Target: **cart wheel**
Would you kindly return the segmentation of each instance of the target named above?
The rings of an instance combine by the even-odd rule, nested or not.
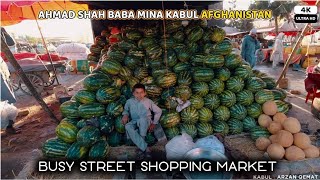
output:
[[[26,75],[30,81],[33,86],[34,86],[38,93],[42,92],[44,88],[44,84],[43,80],[40,76],[33,74],[26,74]],[[25,94],[32,95],[31,93],[27,87],[21,79],[19,80],[20,88]]]
[[[44,83],[44,87],[48,87],[54,84],[55,80],[55,76],[51,77],[50,77],[49,81]]]
[[[16,92],[18,90],[19,90],[20,87],[18,86],[20,85],[14,82],[10,82],[10,85],[13,91]]]

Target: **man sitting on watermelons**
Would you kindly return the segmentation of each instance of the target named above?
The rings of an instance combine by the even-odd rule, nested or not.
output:
[[[145,97],[146,93],[145,86],[141,84],[136,84],[133,88],[133,93],[134,97],[128,100],[127,101],[124,108],[122,122],[125,126],[126,131],[127,135],[137,147],[141,150],[138,155],[138,158],[141,159],[144,157],[149,158],[151,157],[150,150],[147,146],[148,144],[144,141],[148,131],[153,131],[155,127],[158,123],[162,113],[162,110],[151,100]],[[154,113],[154,117],[152,121],[152,111]],[[130,116],[131,120],[132,121],[128,122]]]

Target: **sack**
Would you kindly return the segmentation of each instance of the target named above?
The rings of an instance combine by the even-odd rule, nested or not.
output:
[[[1,129],[4,130],[6,129],[9,123],[9,120],[11,120],[15,122],[16,118],[18,114],[18,111],[16,107],[8,103],[8,101],[1,101],[0,104],[1,125]]]
[[[210,136],[205,137],[197,140],[195,144],[195,147],[198,148],[206,148],[214,150],[220,153],[225,154],[225,149],[223,143],[220,142],[214,135],[210,135]]]
[[[184,155],[189,151],[195,147],[195,145],[191,136],[185,133],[181,133],[183,134],[175,137],[167,143],[165,147],[167,160],[183,160]]]

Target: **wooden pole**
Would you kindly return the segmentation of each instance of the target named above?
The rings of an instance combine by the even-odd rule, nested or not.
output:
[[[41,29],[36,16],[34,10],[32,6],[31,7],[32,11],[35,18],[35,20],[37,24],[38,29],[40,33],[43,44],[46,50],[46,52],[48,56],[54,72],[55,78],[57,82],[58,85],[60,85],[59,80],[58,82],[58,77],[56,71],[56,69],[53,64],[52,58],[49,52],[43,36]]]
[[[19,64],[16,60],[9,48],[2,37],[1,38],[1,50],[6,56],[6,57],[8,60],[12,65],[16,71],[19,76],[25,84],[33,96],[38,102],[43,109],[48,113],[51,119],[58,123],[60,122],[46,104],[38,93],[37,91],[29,80]]]
[[[277,81],[276,83],[276,87],[278,85],[281,80],[283,76],[285,76],[286,73],[292,59],[296,51],[299,47],[301,43],[303,38],[304,38],[304,34],[306,33],[309,28],[309,25],[306,25],[303,30],[298,39],[295,45],[294,46],[294,47],[285,64],[280,76]]]

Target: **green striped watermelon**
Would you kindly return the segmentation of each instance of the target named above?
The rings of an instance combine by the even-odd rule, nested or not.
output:
[[[87,120],[85,119],[81,119],[83,120],[78,121],[76,125],[77,128],[80,129],[87,125]]]
[[[260,78],[266,83],[266,89],[270,89],[269,90],[276,88],[276,83],[275,79],[274,79],[270,77],[264,77]]]
[[[204,105],[204,101],[202,97],[197,95],[193,95],[190,97],[191,107],[192,107],[196,109],[201,109]]]
[[[204,61],[204,63],[207,67],[214,68],[221,68],[224,64],[224,57],[220,55],[208,55]]]
[[[214,71],[212,69],[208,68],[196,68],[194,72],[193,73],[193,78],[195,81],[204,82],[210,82],[214,77]]]
[[[72,125],[77,126],[78,120],[78,119],[65,118],[61,120],[60,123],[63,122],[71,123]]]
[[[195,124],[199,119],[199,114],[197,110],[197,109],[194,108],[190,106],[186,108],[181,111],[181,118],[182,122],[184,122],[186,124]]]
[[[116,147],[120,145],[121,139],[122,134],[121,136],[121,134],[115,131],[113,131],[108,137],[107,135],[107,140],[108,144],[112,147]]]
[[[138,84],[139,83],[139,79],[135,77],[132,77],[128,79],[127,83],[131,89],[135,86],[134,85]]]
[[[232,134],[239,134],[243,132],[243,124],[240,120],[236,119],[229,119],[227,123],[229,127],[229,133]]]
[[[125,126],[122,122],[122,116],[119,116],[115,118],[115,128],[117,132],[121,133],[125,133]]]
[[[142,62],[140,58],[133,56],[131,56],[127,55],[126,57],[125,55],[124,61],[124,65],[132,70],[133,70],[138,67],[139,67]]]
[[[52,139],[48,139],[43,145],[42,148],[42,152],[45,157],[50,158],[61,158],[65,157],[66,154],[68,149],[69,149],[71,145],[65,142],[58,138],[50,138]]]
[[[105,159],[107,156],[110,150],[110,148],[107,142],[108,141],[102,140],[101,140],[97,142],[90,148],[89,155],[89,159]]]
[[[170,69],[166,68],[164,68],[160,67],[159,69],[159,67],[157,68],[152,69],[152,75],[155,79],[156,78],[167,73],[171,72]]]
[[[137,41],[141,39],[142,37],[142,35],[139,31],[135,30],[131,30],[127,32],[126,32],[125,36],[130,40]]]
[[[228,90],[223,91],[220,95],[219,93],[219,96],[221,105],[228,107],[229,107],[233,106],[236,102],[236,95],[232,92]]]
[[[107,88],[102,88],[98,90],[96,94],[96,98],[100,103],[107,104],[114,101],[120,97],[121,93],[119,89],[115,87],[105,87]]]
[[[177,97],[184,101],[188,100],[191,96],[192,92],[190,88],[187,86],[179,86],[175,88],[175,97]]]
[[[173,71],[178,74],[179,73],[183,72],[184,71],[188,71],[191,67],[191,65],[187,62],[179,62],[173,67]]]
[[[192,65],[195,66],[203,66],[205,61],[206,61],[207,57],[205,54],[196,54],[192,56],[190,60]]]
[[[149,145],[147,146],[151,146],[155,144],[156,143],[156,139],[154,135],[154,133],[150,132],[148,132],[145,138],[145,142]]]
[[[91,126],[86,126],[79,130],[79,131],[77,135],[77,142],[78,142],[80,146],[90,147],[94,144],[100,139],[101,135],[99,129],[95,127]]]
[[[284,100],[286,97],[287,96],[285,91],[281,89],[278,88],[276,89],[271,90],[272,94],[273,92],[274,100]]]
[[[218,79],[213,79],[213,80],[209,82],[209,87],[210,93],[217,94],[219,94],[223,92],[224,90],[224,86],[225,88],[224,82]]]
[[[161,97],[161,99],[164,100],[168,99],[170,97],[174,96],[175,90],[173,87],[171,87],[166,89],[162,92]]]
[[[260,104],[263,104],[268,101],[273,101],[274,99],[272,91],[264,89],[262,90],[258,90],[260,91],[256,92],[255,97],[255,101]]]
[[[78,108],[81,105],[75,101],[67,101],[63,103],[60,106],[60,111],[63,117],[72,118],[77,118],[79,117]]]
[[[175,85],[177,81],[177,78],[175,73],[167,73],[163,75],[162,75],[157,78],[157,84],[162,88],[167,88]]]
[[[199,121],[202,122],[207,122],[212,121],[213,114],[211,110],[205,107],[202,108],[198,110],[199,116]]]
[[[101,66],[101,70],[106,73],[113,75],[115,75],[119,74],[122,67],[120,63],[118,61],[110,60],[105,60],[107,61],[103,61]]]
[[[254,141],[260,137],[267,137],[267,139],[270,135],[269,131],[265,128],[260,126],[258,126],[254,127],[253,129],[251,129],[250,133],[251,137]]]
[[[84,146],[83,146],[78,142],[76,142],[72,144],[68,150],[66,154],[66,158],[69,160],[77,160],[85,158],[89,150],[88,147]]]
[[[239,102],[239,104],[247,106],[253,103],[254,101],[254,96],[252,92],[248,90],[242,90],[242,91],[236,94],[236,99],[238,104]]]
[[[105,87],[109,85],[113,82],[113,79],[109,76],[105,74],[99,73],[93,73],[95,74],[91,74],[86,77],[85,78],[83,81],[83,85],[86,90],[92,91],[96,91],[102,87]]]
[[[226,36],[226,32],[221,28],[216,26],[216,27],[213,28],[212,31],[210,38],[211,41],[214,42],[219,43],[223,41],[224,40]]]
[[[203,82],[196,82],[192,84],[192,90],[193,94],[197,95],[201,97],[202,97],[208,94],[209,90],[209,87],[207,83]]]
[[[210,109],[211,110],[213,110],[217,108],[217,106],[218,108],[220,104],[220,100],[218,95],[214,94],[210,94],[206,95],[203,99],[204,99],[204,106]]]
[[[74,97],[76,101],[81,103],[84,104],[96,102],[96,95],[93,93],[89,91],[85,90],[79,90],[74,96]]]
[[[102,134],[106,134],[107,135],[111,133],[114,129],[114,123],[115,125],[113,118],[111,116],[105,115],[106,116],[101,116],[98,118],[100,130]]]
[[[251,105],[247,106],[247,112],[248,116],[252,117],[253,118],[258,118],[262,113],[262,106],[260,104],[256,103],[252,103]]]
[[[244,81],[239,77],[235,76],[230,78],[226,81],[226,88],[231,91],[235,93],[242,91],[242,90],[244,86]]]
[[[215,109],[213,113],[214,115],[214,119],[221,121],[227,121],[230,117],[230,113],[229,109],[225,106],[219,106],[219,107]]]
[[[227,135],[229,132],[229,128],[228,124],[224,121],[218,120],[216,120],[212,122],[213,131],[216,133],[221,133],[223,135]]]
[[[245,80],[251,77],[253,74],[251,67],[246,65],[244,65],[237,67],[234,71],[234,75],[237,76],[238,76]]]
[[[60,123],[55,129],[57,137],[65,142],[70,143],[72,143],[76,141],[76,139],[78,131],[77,127],[74,125],[65,121],[64,122],[60,122]]]
[[[198,43],[194,42],[190,42],[190,43],[187,41],[186,40],[187,46],[189,50],[192,54],[196,53],[200,51],[200,45],[199,47]]]
[[[230,110],[230,117],[234,119],[243,120],[247,115],[247,109],[245,108],[246,107],[240,104],[236,104],[232,106],[231,106],[229,110]]]
[[[197,130],[199,137],[205,137],[213,134],[213,129],[211,125],[212,124],[202,122],[200,123],[199,123],[196,125],[197,129]]]
[[[139,67],[137,68],[136,68],[134,72],[134,76],[140,80],[146,77],[148,77],[148,69],[145,67]]]
[[[182,124],[181,123],[180,128],[181,133],[185,132],[186,133],[192,137],[193,138],[195,138],[197,135],[197,129],[195,125],[189,124]]]
[[[191,55],[192,55],[190,49],[189,51],[188,47],[184,46],[185,47],[177,48],[175,46],[175,49],[176,55],[179,60],[179,61],[184,62],[188,61],[190,59]]]
[[[134,56],[132,57],[139,58],[141,61],[145,56],[145,51],[143,49],[135,48],[134,49],[130,49],[128,53],[129,56]]]
[[[83,118],[88,119],[92,117],[98,117],[104,114],[105,114],[105,106],[103,104],[97,103],[92,103],[88,104],[84,104],[80,106],[79,107],[79,115]]]
[[[124,109],[122,105],[123,104],[119,104],[115,102],[110,102],[112,103],[109,103],[106,109],[106,113],[111,116],[116,117],[120,115],[122,114],[120,113],[122,113]]]
[[[108,61],[111,60],[120,62],[123,61],[124,57],[125,57],[126,53],[120,50],[108,50],[107,55],[108,59],[107,59]]]
[[[170,140],[176,136],[178,136],[180,133],[179,129],[176,127],[171,127],[173,128],[169,128],[165,129],[165,133],[168,139]]]
[[[222,81],[227,81],[230,77],[231,73],[228,68],[223,67],[221,68],[220,68],[215,72],[216,78]]]
[[[248,79],[246,83],[246,89],[251,91],[255,93],[256,92],[265,88],[266,87],[266,83],[261,79],[257,77],[252,77]]]
[[[160,119],[160,122],[162,126],[166,128],[170,128],[176,126],[178,123],[179,125],[180,120],[181,120],[180,116],[178,112],[172,112],[164,114],[163,114]]]
[[[225,67],[227,67],[229,69],[234,69],[238,67],[242,64],[242,59],[240,55],[239,54],[231,53],[232,54],[227,54],[229,55],[225,56]]]
[[[278,112],[283,112],[281,113],[287,114],[290,109],[291,109],[292,105],[284,101],[278,100],[273,101],[275,102],[277,106]]]
[[[177,79],[178,83],[178,85],[180,85],[189,86],[192,82],[192,78],[189,72],[187,71],[183,71],[181,72],[180,72]]]
[[[147,62],[147,66],[150,66],[152,68],[162,67],[163,65],[162,60],[163,62],[162,58],[149,59],[148,57],[145,57],[145,62]]]
[[[146,48],[150,46],[155,45],[157,43],[155,39],[155,38],[148,37],[146,38],[142,38],[138,43],[138,47],[141,48]],[[132,49],[131,47],[130,49]]]
[[[243,124],[243,128],[245,132],[246,131],[248,132],[252,129],[257,126],[257,121],[253,118],[249,116],[246,117],[246,118],[242,120]]]
[[[145,88],[148,96],[154,98],[160,96],[162,92],[162,88],[159,87],[155,85],[147,85]]]
[[[137,48],[137,47],[134,41],[128,40],[124,40],[119,42],[118,41],[118,45],[120,49],[124,51],[128,51],[133,48]],[[123,56],[120,57],[122,57],[121,61],[122,61],[125,55],[125,52]]]
[[[157,58],[161,57],[161,56],[163,52],[162,48],[159,45],[155,44],[151,46],[150,46],[145,49],[146,53],[147,56],[151,59]]]
[[[203,35],[204,32],[202,28],[198,26],[194,28],[190,31],[190,32],[187,37],[188,41],[193,42],[195,42],[201,39]]]
[[[224,40],[220,43],[216,44],[216,45],[211,53],[219,55],[225,55],[223,56],[229,55],[231,53],[232,49],[232,44],[230,40],[226,39]],[[225,56],[225,62],[226,67],[230,68],[229,67],[228,65],[227,67],[227,60]]]
[[[184,33],[182,32],[184,31],[179,31],[175,32],[172,36],[172,38],[177,42],[182,43],[184,41],[185,37]]]
[[[125,96],[126,99],[128,99],[132,97],[133,96],[132,93],[132,89],[127,85],[125,85],[121,87],[121,94]]]
[[[175,53],[173,49],[168,49],[170,50],[167,50],[166,54],[164,50],[163,54],[163,58],[162,56],[163,62],[163,64],[167,65],[165,66],[173,67],[177,64],[178,60]]]

